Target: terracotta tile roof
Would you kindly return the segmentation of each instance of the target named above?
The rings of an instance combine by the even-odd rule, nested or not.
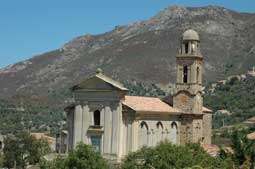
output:
[[[34,133],[29,133],[37,139],[46,139],[47,140],[49,144],[55,144],[56,140],[54,137],[47,136],[47,133],[40,133],[32,132]]]
[[[227,153],[229,153],[234,154],[234,150],[230,147],[224,147],[223,150]]]
[[[208,108],[204,107],[202,107],[202,111],[205,112],[212,112],[210,113],[214,112]]]
[[[123,104],[138,112],[143,112],[166,113],[173,113],[177,114],[181,113],[179,110],[175,109],[159,99],[159,98],[148,97],[134,96],[125,96],[125,101],[124,99]]]
[[[244,123],[249,124],[254,124],[255,122],[255,116],[253,117],[252,117],[246,120]]]
[[[217,145],[209,144],[203,144],[201,145],[202,147],[205,151],[206,152],[210,155],[214,157],[216,157],[218,154],[220,150],[218,146]]]
[[[214,157],[215,157],[220,153],[220,149],[219,146],[212,144],[203,144],[201,145],[202,147],[205,151],[206,152],[210,155]],[[229,153],[234,154],[234,150],[230,147],[223,147],[223,150],[227,153]]]
[[[247,135],[248,140],[249,139],[254,140],[255,138],[255,132],[253,132]]]

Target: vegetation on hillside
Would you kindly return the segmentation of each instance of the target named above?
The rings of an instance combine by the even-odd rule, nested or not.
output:
[[[222,127],[224,122],[224,125],[230,125],[234,124],[239,123],[253,116],[255,116],[255,78],[249,78],[245,80],[239,81],[238,79],[234,78],[228,81],[227,81],[225,85],[220,85],[216,87],[215,92],[211,93],[206,93],[204,97],[204,104],[214,110],[214,111],[224,109],[228,110],[233,114],[229,115],[222,115],[224,114],[215,115],[213,121],[213,127],[216,128]]]
[[[166,93],[156,85],[154,84],[145,84],[141,82],[135,82],[137,81],[131,82],[126,81],[126,82],[123,83],[125,87],[127,87],[129,91],[128,90],[128,95],[142,96],[155,97],[162,97],[166,95]]]
[[[26,132],[22,132],[15,135],[7,136],[4,140],[3,159],[3,163],[2,165],[9,168],[17,167],[18,168],[25,168],[26,165],[33,165],[38,163],[43,156],[50,152],[50,148],[47,141],[43,139],[37,139],[33,136]]]
[[[64,90],[62,91],[49,91],[49,97],[37,97],[33,98],[26,96],[17,96],[13,98],[6,100],[0,100],[0,131],[2,134],[11,133],[15,133],[19,131],[26,130],[34,132],[44,132],[46,131],[55,134],[59,128],[65,128],[66,115],[64,111],[65,102],[67,98],[70,98],[69,93]]]

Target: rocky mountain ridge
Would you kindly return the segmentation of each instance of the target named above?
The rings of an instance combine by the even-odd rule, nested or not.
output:
[[[246,70],[255,64],[255,14],[247,13],[241,13],[220,7],[212,6],[194,8],[174,6],[163,10],[148,20],[136,22],[122,26],[116,26],[114,30],[98,35],[86,35],[78,37],[69,42],[59,49],[36,56],[28,60],[12,65],[0,70],[0,97],[12,96],[16,94],[35,95],[46,95],[51,90],[68,87],[87,77],[99,67],[108,75],[117,80],[139,81],[147,83],[152,83],[165,86],[175,82],[175,56],[179,47],[179,42],[182,32],[187,29],[191,28],[199,32],[201,40],[201,47],[204,58],[204,74],[205,82],[214,81],[223,78],[232,74],[237,74]]]

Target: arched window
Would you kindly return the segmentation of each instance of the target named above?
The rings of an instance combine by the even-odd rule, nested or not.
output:
[[[149,142],[149,130],[148,126],[146,122],[142,121],[139,126],[138,133],[139,140],[138,145],[139,148],[142,148],[144,146],[148,146]]]
[[[177,125],[176,122],[172,122],[171,125],[172,130],[173,128],[177,129]]]
[[[148,126],[146,122],[142,121],[140,125],[140,128],[143,129],[144,129],[148,130]]]
[[[196,75],[197,73],[196,80],[198,84],[199,82],[200,70],[198,66],[196,71],[197,71]]]
[[[177,142],[177,126],[176,122],[172,122],[171,125],[170,134],[169,132],[170,136],[169,134],[169,139],[171,143],[176,144]]]
[[[188,49],[189,45],[188,43],[185,43],[185,54],[188,54],[189,47]]]
[[[159,128],[163,129],[163,124],[161,122],[157,122],[156,126],[158,130]]]
[[[95,111],[94,112],[94,125],[96,126],[100,126],[100,112],[101,111],[97,110]]]
[[[183,69],[183,83],[187,83],[188,79],[188,66],[184,66]]]
[[[191,52],[192,54],[195,53],[196,49],[195,50],[196,46],[195,43],[192,43],[191,46]]]
[[[154,139],[153,146],[155,146],[159,143],[164,140],[164,133],[163,126],[162,122],[158,121],[160,122],[157,122],[156,127]]]

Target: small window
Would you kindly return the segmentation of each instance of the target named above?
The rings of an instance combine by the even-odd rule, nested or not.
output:
[[[189,48],[188,50],[189,44],[187,43],[185,43],[185,54],[188,54],[188,52]]]
[[[188,66],[184,66],[183,71],[183,83],[187,83],[188,79]]]
[[[196,80],[198,84],[199,82],[200,70],[198,66],[197,69],[197,73],[196,73],[197,75],[196,78],[197,76]]]
[[[100,126],[100,111],[98,110],[97,109],[94,113],[94,125],[96,126]]]

